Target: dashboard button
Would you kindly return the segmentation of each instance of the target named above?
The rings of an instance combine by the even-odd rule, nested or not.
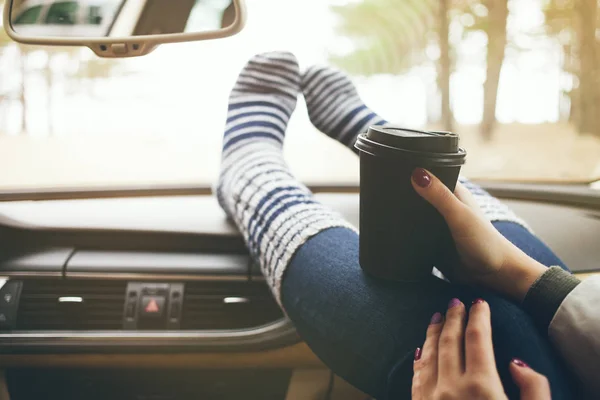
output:
[[[135,311],[137,303],[134,299],[127,304],[126,313],[126,318],[128,318],[133,319],[135,316]]]
[[[9,314],[5,312],[0,310],[0,329],[11,329],[13,324],[13,320]]]
[[[140,314],[142,318],[160,318],[164,316],[165,300],[165,296],[142,296],[140,307]]]

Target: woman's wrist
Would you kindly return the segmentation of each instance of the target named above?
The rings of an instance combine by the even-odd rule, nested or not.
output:
[[[490,285],[496,291],[518,302],[522,302],[529,290],[536,280],[546,272],[547,267],[528,256],[518,249],[514,248],[515,251],[508,257],[496,276],[491,280]]]
[[[521,260],[517,261],[517,263],[511,270],[509,277],[512,284],[512,289],[509,296],[515,300],[522,302],[531,287],[546,271],[547,267],[530,257],[523,254],[525,257]]]

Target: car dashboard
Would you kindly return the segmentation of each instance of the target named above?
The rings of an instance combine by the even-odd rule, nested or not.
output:
[[[34,398],[37,389],[57,393],[57,398],[139,398],[140,394],[163,393],[160,398],[210,398],[289,399],[294,380],[308,379],[311,387],[326,391],[331,382],[328,373],[307,378],[312,372],[328,370],[301,340],[273,298],[259,268],[250,258],[240,235],[210,194],[121,198],[0,202],[0,361],[0,368],[5,370],[5,383],[13,399]],[[563,187],[497,184],[486,185],[491,192],[504,198],[570,266],[577,266],[577,273],[597,270],[600,254],[596,239],[600,236],[600,208],[598,192],[583,186]],[[317,199],[342,213],[348,220],[358,227],[359,197],[357,193],[317,193]],[[41,385],[29,384],[35,378]]]

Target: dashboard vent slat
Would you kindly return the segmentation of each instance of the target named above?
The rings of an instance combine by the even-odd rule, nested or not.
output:
[[[267,285],[263,282],[225,282],[217,284],[205,282],[186,283],[183,307],[182,330],[204,330],[245,329],[264,325],[283,318],[283,314],[273,298]],[[247,302],[226,303],[225,298],[239,298],[247,300]]]
[[[19,302],[17,325],[17,330],[117,330],[122,329],[122,320],[126,287],[127,283],[122,281],[50,280],[25,280]],[[84,302],[75,304],[59,303],[58,298],[67,297],[81,297]]]

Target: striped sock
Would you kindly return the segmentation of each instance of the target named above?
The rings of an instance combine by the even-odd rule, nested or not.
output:
[[[297,249],[308,239],[323,230],[332,227],[352,227],[337,214],[317,202],[310,191],[293,177],[283,158],[282,150],[287,124],[296,104],[297,95],[300,91],[300,75],[296,59],[291,53],[274,52],[255,56],[247,64],[241,72],[229,98],[227,122],[224,135],[221,171],[216,190],[219,203],[241,232],[252,257],[260,264],[262,271],[280,304],[280,289],[284,271]]]
[[[474,198],[485,216],[491,221],[504,221],[517,223],[532,232],[531,228],[527,224],[526,222],[519,217],[505,204],[490,194],[478,185],[469,180],[465,176],[460,176],[459,180],[470,192]]]
[[[313,66],[304,73],[302,79],[302,88],[311,122],[318,129],[356,152],[353,146],[357,135],[366,131],[369,126],[376,125],[382,125],[387,122],[371,110],[364,104],[350,78],[343,72],[329,67]]]
[[[305,98],[310,119],[315,127],[357,153],[354,144],[358,135],[365,132],[369,126],[389,124],[386,120],[375,113],[364,104],[351,80],[345,73],[329,67],[319,66],[313,66],[306,70],[302,78],[302,90]],[[465,178],[460,176],[459,181],[472,193],[483,212],[490,221],[511,221],[526,227],[528,226],[519,218],[504,204],[477,185]]]

